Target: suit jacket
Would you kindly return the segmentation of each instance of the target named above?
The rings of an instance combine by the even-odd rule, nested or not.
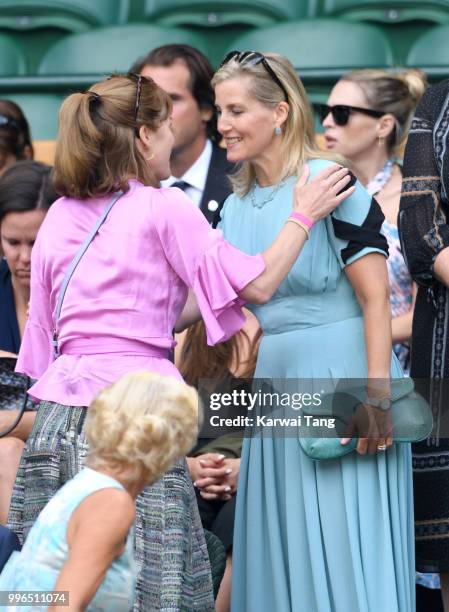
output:
[[[234,165],[229,163],[226,158],[226,150],[212,142],[213,149],[204,191],[200,205],[201,210],[209,222],[212,223],[218,206],[223,202],[232,191],[230,183],[227,177],[234,169]],[[216,204],[209,205],[213,200]]]

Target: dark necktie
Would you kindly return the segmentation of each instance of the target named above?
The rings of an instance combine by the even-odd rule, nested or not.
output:
[[[183,191],[192,186],[187,182],[182,180],[178,180],[169,186],[172,187],[177,187]]]

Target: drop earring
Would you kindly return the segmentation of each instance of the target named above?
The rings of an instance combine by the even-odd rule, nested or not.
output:
[[[154,152],[152,152],[150,156],[145,158],[147,162],[148,161],[151,161],[155,156]]]
[[[274,132],[276,136],[280,136],[282,134],[282,130],[280,126],[276,126],[274,129]]]

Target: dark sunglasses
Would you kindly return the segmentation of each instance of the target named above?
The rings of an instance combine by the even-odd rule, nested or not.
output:
[[[348,123],[351,113],[356,112],[377,118],[382,117],[386,112],[347,105],[336,105],[332,106],[321,104],[319,107],[320,120],[322,124],[329,113],[331,113],[334,121],[338,126],[344,126]]]
[[[242,52],[235,50],[228,53],[220,65],[220,69],[224,65],[233,60],[240,64],[245,65],[254,66],[261,63],[274,82],[276,83],[283,92],[286,102],[288,102],[288,95],[285,87],[282,82],[271,67],[264,55],[262,53],[254,51],[248,51]]]

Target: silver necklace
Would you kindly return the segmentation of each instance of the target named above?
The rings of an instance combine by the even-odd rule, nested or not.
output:
[[[260,209],[264,207],[267,204],[272,201],[277,193],[285,183],[285,180],[280,182],[273,188],[269,194],[265,199],[261,201],[257,201],[255,193],[256,183],[254,185],[250,193],[250,200],[253,207]]]

